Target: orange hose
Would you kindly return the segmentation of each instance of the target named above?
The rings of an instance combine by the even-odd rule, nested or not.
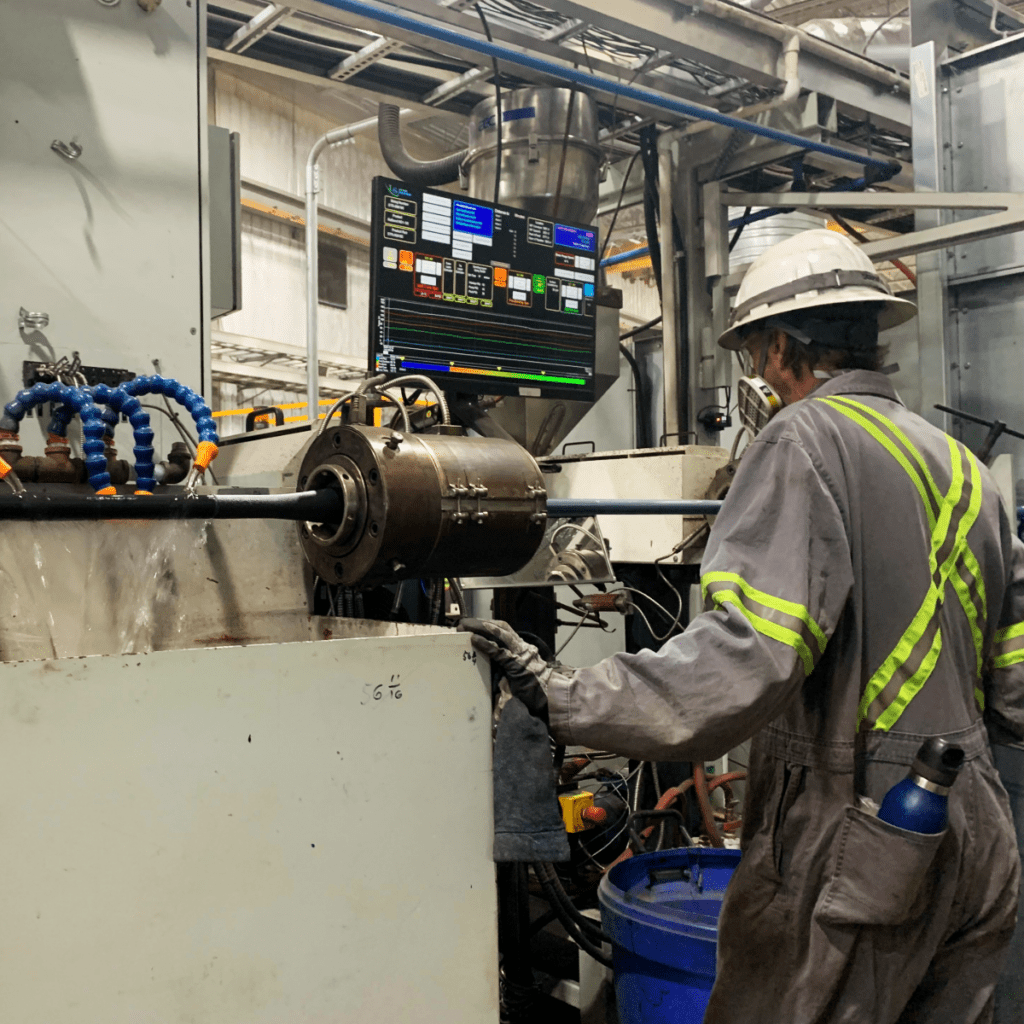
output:
[[[714,777],[709,783],[702,765],[698,765],[694,771],[694,777],[685,780],[677,787],[672,787],[665,791],[655,806],[654,810],[666,810],[692,787],[696,786],[705,829],[708,833],[713,846],[724,847],[724,841],[714,818],[714,810],[710,801],[710,793],[723,786],[731,796],[731,783],[746,780],[748,774],[743,771],[727,773]],[[633,850],[629,846],[609,865],[606,871],[635,855]],[[733,832],[741,826],[741,822],[724,822],[722,832]],[[646,840],[651,836],[657,826],[653,825],[644,829],[640,834],[642,839]]]
[[[693,778],[683,781],[679,787],[671,787],[665,791],[653,810],[666,810],[678,798],[682,797],[694,784]],[[626,849],[605,869],[607,871],[621,862],[632,857],[634,854],[631,848],[627,845]],[[657,826],[653,825],[644,829],[640,834],[641,838],[647,840]]]

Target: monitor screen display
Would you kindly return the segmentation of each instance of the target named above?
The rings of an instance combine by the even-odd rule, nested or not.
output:
[[[371,261],[370,370],[374,373],[430,375],[444,390],[593,400],[594,386],[597,235],[593,227],[556,223],[513,208],[457,198],[451,194],[378,177],[374,180]]]

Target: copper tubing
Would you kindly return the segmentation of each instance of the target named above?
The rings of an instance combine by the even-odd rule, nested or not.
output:
[[[697,764],[694,769],[694,782],[705,830],[713,847],[718,848],[724,847],[724,841],[715,821],[713,808],[710,799],[707,779],[703,764]]]
[[[14,471],[22,482],[53,483],[87,483],[88,476],[83,460],[69,457],[65,452],[41,456],[18,457],[12,464]],[[125,460],[111,459],[107,462],[112,484],[127,484],[131,476],[131,465]],[[1,449],[0,456],[6,458],[11,449]]]
[[[591,763],[590,759],[586,757],[575,757],[564,763],[561,770],[559,781],[564,784],[570,781]]]
[[[726,795],[726,805],[728,810],[730,805],[735,803],[735,798],[731,782],[744,781],[747,777],[746,771],[740,771],[722,774],[713,778],[708,785],[709,794],[719,787],[723,789]],[[723,823],[723,832],[733,831],[741,826],[742,821],[730,820]]]
[[[710,793],[721,787],[731,794],[731,783],[745,780],[748,774],[744,771],[721,774],[708,782],[702,765],[698,765],[694,771],[694,777],[683,781],[680,786],[667,789],[655,806],[655,810],[666,810],[678,799],[684,796],[691,787],[697,787],[698,799],[701,804],[702,819],[713,845],[720,847],[725,845],[714,818],[713,808],[710,802]],[[616,858],[606,870],[633,856],[633,851],[628,847]],[[731,832],[740,827],[741,822],[725,822],[722,831]],[[653,825],[644,829],[640,834],[643,839],[649,838],[657,826]],[[698,771],[703,786],[698,783]],[[714,832],[708,828],[709,819]],[[705,799],[701,800],[702,787]],[[708,808],[705,812],[705,802]]]
[[[708,785],[708,793],[712,792],[720,786],[724,787],[731,794],[731,782],[747,780],[747,771],[738,771],[736,772],[726,773],[712,778]]]

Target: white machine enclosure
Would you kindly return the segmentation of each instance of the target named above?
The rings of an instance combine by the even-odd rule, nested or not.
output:
[[[147,12],[135,1],[112,4],[59,0],[4,0],[0,9],[0,267],[0,404],[10,401],[22,386],[23,361],[47,361],[80,352],[82,364],[152,375],[156,358],[163,373],[209,395],[209,346],[207,186],[205,0],[165,2]],[[26,455],[42,454],[47,414],[23,421],[22,440]],[[158,460],[178,437],[161,416],[153,416]],[[19,327],[20,309],[47,315],[48,325]]]
[[[0,986],[4,1020],[26,1024],[135,1024],[141,1021],[225,1024],[321,1024],[325,1021],[496,1024],[498,999],[491,796],[490,687],[465,635],[435,630],[432,635],[353,639],[5,664],[0,689],[0,767],[6,782],[0,794]]]
[[[551,498],[582,498],[705,499],[716,475],[729,461],[729,452],[722,448],[707,446],[684,446],[653,449],[604,452],[544,460],[545,466],[557,466],[559,471],[545,474]],[[616,516],[600,515],[600,524],[613,563],[653,564],[655,560],[688,564],[699,563],[704,544],[695,541],[681,552],[673,555],[673,548],[694,535],[707,520],[702,516]]]

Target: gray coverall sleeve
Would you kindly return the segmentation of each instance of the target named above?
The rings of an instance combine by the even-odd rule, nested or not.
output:
[[[993,742],[1018,746],[1024,742],[1024,545],[1012,532],[1007,520],[1003,525],[1010,535],[1007,588],[1004,595],[999,623],[987,663],[989,669],[985,683],[985,718]]]
[[[795,697],[820,657],[843,612],[853,581],[848,535],[839,507],[822,472],[799,442],[781,437],[752,442],[710,536],[701,571],[706,610],[659,650],[613,656],[596,665],[553,680],[548,689],[551,732],[561,742],[606,749],[644,760],[704,760],[717,758],[776,718]]]

